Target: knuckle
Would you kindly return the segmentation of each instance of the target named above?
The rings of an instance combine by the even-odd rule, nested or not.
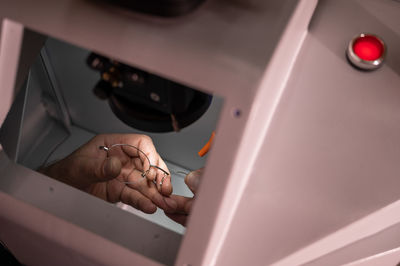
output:
[[[161,201],[160,196],[161,196],[156,189],[152,190],[150,190],[149,193],[148,198],[155,204],[159,206],[162,205],[162,199]]]
[[[137,209],[140,209],[140,204],[138,203],[140,203],[138,198],[137,197],[133,197],[132,195],[131,200],[132,206]]]
[[[140,137],[140,139],[144,142],[153,144],[152,143],[152,139],[147,135],[142,134],[138,136]]]

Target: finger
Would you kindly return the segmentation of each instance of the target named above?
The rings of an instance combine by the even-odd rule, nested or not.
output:
[[[161,189],[160,193],[166,196],[172,195],[173,189],[171,182],[171,175],[165,175],[165,177],[163,181],[162,182]]]
[[[144,157],[148,160],[143,162],[143,168],[145,171],[148,170],[148,172],[146,176],[148,180],[156,180],[159,184],[160,180],[157,180],[157,169],[153,167],[150,166],[153,165],[157,165],[158,167],[158,162],[160,157],[156,150],[156,149],[151,138],[147,136],[142,136],[140,140],[139,141],[138,146],[139,150],[141,150],[144,156]]]
[[[150,166],[152,162],[156,161],[157,153],[151,138],[149,136],[143,135],[132,134],[128,134],[122,136],[124,143],[134,146],[134,148],[128,149],[128,154],[129,152],[131,156],[135,156],[140,158],[143,164],[143,171],[150,170]]]
[[[202,177],[204,170],[204,168],[200,168],[200,169],[190,172],[185,178],[185,182],[186,184],[193,193],[195,194],[198,189],[201,177]]]
[[[131,185],[131,187],[136,188],[137,188],[141,185],[141,181],[145,181],[147,180],[142,177],[142,171],[139,170],[131,167],[124,167],[121,172],[121,174],[120,176],[123,182],[124,182]]]
[[[174,212],[164,211],[168,213],[185,214],[189,214],[191,209],[192,203],[194,201],[193,198],[186,197],[177,195],[172,195],[168,198],[170,198],[176,202],[177,206]]]
[[[166,196],[168,196],[172,194],[171,176],[170,177],[169,171],[166,165],[159,156],[161,162],[156,165],[152,165],[151,170],[152,171],[144,172],[143,173],[141,160],[138,158],[133,158],[131,167],[135,169],[140,170],[142,173],[142,178],[145,177],[149,180],[155,183],[157,188],[160,193]]]
[[[139,170],[143,172],[144,171],[143,166],[142,160],[139,158],[133,158],[131,159],[132,165],[132,167]]]
[[[118,158],[114,157],[109,157],[104,160],[102,170],[102,175],[101,175],[98,177],[102,180],[100,181],[104,181],[112,179],[116,177],[120,174],[122,168],[122,164],[120,160]]]
[[[143,135],[140,139],[138,144],[138,148],[147,156],[151,163],[152,161],[153,163],[157,161],[158,154],[151,138]]]
[[[155,184],[150,181],[147,181],[148,186],[144,186],[143,183],[146,183],[142,181],[142,185],[138,188],[138,189],[141,193],[147,197],[160,208],[166,211],[170,212],[174,212],[177,208],[177,204],[174,200],[169,197],[162,196],[155,186]]]
[[[122,146],[110,146],[108,150],[106,151],[107,155],[107,157],[115,157],[119,158],[119,159],[123,165],[129,162],[131,158],[130,156],[129,156],[123,151]]]
[[[173,214],[165,213],[165,215],[174,221],[184,226],[186,226],[187,221],[188,217],[187,215],[183,214]]]
[[[177,207],[177,203],[172,199],[168,197],[163,197],[159,192],[156,187],[156,186],[153,182],[148,180],[144,178],[139,177],[140,175],[140,171],[134,170],[129,175],[125,180],[128,180],[127,186],[138,191],[143,195],[149,199],[155,204],[159,207],[170,212],[175,211]]]
[[[134,146],[122,146],[123,151],[131,158],[131,161],[135,168],[140,170],[143,172],[143,176],[150,180],[155,180],[156,176],[154,170],[152,172],[151,166],[151,162],[148,155],[143,151],[139,148]]]
[[[156,178],[157,182],[157,186],[159,190],[160,193],[166,196],[167,196],[171,195],[173,190],[171,182],[171,176],[169,170],[167,166],[160,156],[158,156],[157,165],[160,169],[155,168],[157,171],[157,176]]]
[[[162,160],[156,150],[151,138],[145,135],[126,135],[122,138],[126,139],[123,141],[132,146],[123,146],[124,151],[132,157],[136,157],[134,161],[137,169],[142,169],[145,175],[148,180],[155,180],[159,185],[162,180],[162,176],[157,176],[158,170],[151,165],[154,165],[160,167],[165,171],[169,173],[168,168]],[[172,193],[172,189],[167,186],[165,193],[168,195]],[[162,190],[160,186],[159,188],[160,192]]]
[[[156,205],[149,199],[142,195],[141,193],[126,186],[125,187],[121,194],[121,200],[122,202],[131,206],[137,209],[149,214],[154,213],[157,209]]]
[[[177,207],[176,211],[172,213],[167,211],[163,212],[171,219],[180,224],[184,226],[186,226],[186,225],[191,208],[192,205],[194,200],[191,198],[175,195],[171,195],[171,198],[175,200],[177,203]]]

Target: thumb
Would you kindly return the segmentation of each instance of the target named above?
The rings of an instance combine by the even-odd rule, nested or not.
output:
[[[198,188],[200,181],[202,175],[204,171],[204,168],[200,168],[200,169],[190,172],[185,178],[185,182],[186,184],[193,193],[195,194]]]
[[[84,156],[72,156],[72,161],[69,165],[73,168],[70,171],[72,172],[71,176],[77,178],[76,182],[78,187],[84,187],[90,185],[94,183],[107,181],[112,179],[116,177],[120,174],[122,165],[119,159],[115,157],[108,157],[104,159],[88,157]]]
[[[121,162],[118,158],[114,157],[107,157],[103,162],[102,164],[101,171],[100,175],[96,177],[101,181],[105,181],[110,180],[115,178],[120,174],[122,166]]]
[[[106,181],[117,177],[121,171],[122,165],[119,159],[114,157],[111,157],[104,159],[93,158],[89,157],[72,155],[60,161],[41,170],[41,172],[60,181],[80,189],[84,189],[94,183]]]

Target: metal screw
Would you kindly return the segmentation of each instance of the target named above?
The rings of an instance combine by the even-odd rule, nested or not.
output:
[[[160,101],[160,97],[157,93],[151,92],[150,95],[150,97],[153,101],[158,102]]]
[[[132,81],[137,82],[139,79],[139,75],[136,73],[134,73],[131,77]]]
[[[239,117],[241,116],[241,110],[239,109],[234,109],[232,112],[233,116],[238,118]]]
[[[94,68],[101,67],[102,66],[101,62],[98,58],[94,58],[96,59],[92,62],[92,67]]]

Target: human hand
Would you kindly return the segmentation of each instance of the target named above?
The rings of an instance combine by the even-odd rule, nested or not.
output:
[[[169,218],[182,225],[185,226],[187,221],[188,216],[191,210],[192,205],[194,201],[194,197],[192,198],[176,195],[171,195],[171,198],[176,201],[177,207],[175,211],[164,210],[165,213]],[[190,172],[185,178],[185,182],[191,191],[195,194],[199,186],[200,180],[204,172],[204,168],[203,168]]]
[[[168,171],[167,166],[158,154],[154,146],[150,137],[144,135],[130,134],[104,134],[95,137],[65,158],[47,167],[40,169],[39,171],[49,176],[87,192],[112,203],[121,202],[132,206],[146,213],[154,213],[157,206],[167,211],[174,211],[178,204],[168,196],[172,193],[170,175],[167,175],[164,180],[152,169],[146,174],[146,178],[143,178],[142,173],[150,168],[149,161],[154,165]],[[136,147],[142,151],[148,158],[146,161],[138,151],[136,154],[130,154],[120,146],[113,148],[113,152],[109,155],[104,151],[99,149],[100,146],[109,147],[117,143],[129,144]]]

